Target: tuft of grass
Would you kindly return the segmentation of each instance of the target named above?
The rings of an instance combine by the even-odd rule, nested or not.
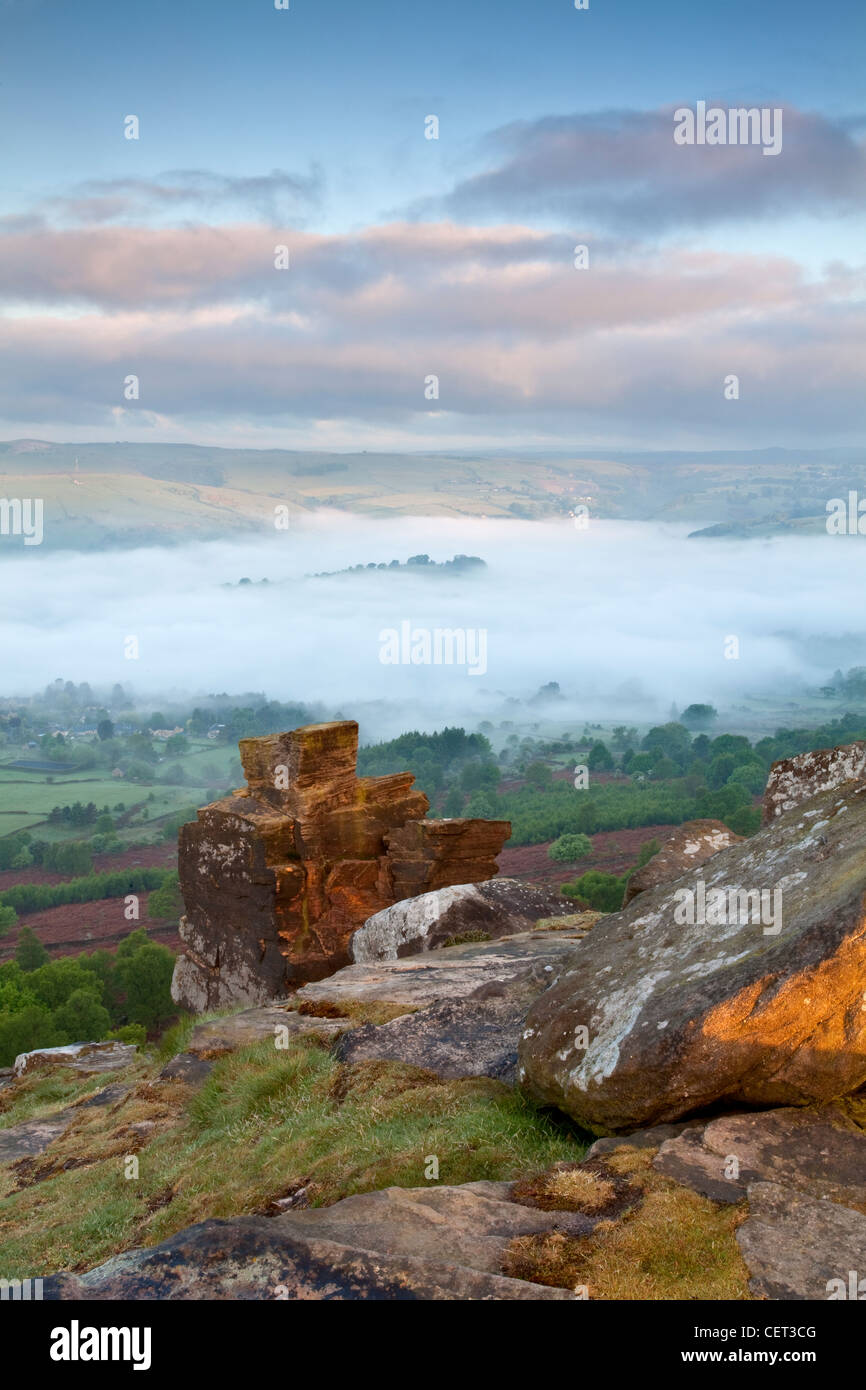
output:
[[[465,944],[486,942],[491,940],[491,933],[480,929],[452,935],[445,939],[441,944],[442,948],[446,948]]]
[[[652,1167],[653,1149],[636,1150],[625,1147],[605,1156],[605,1163],[615,1175],[628,1179],[641,1198],[617,1218],[602,1220],[590,1236],[581,1238],[549,1234],[519,1238],[510,1244],[504,1263],[505,1272],[531,1281],[565,1287],[587,1286],[591,1300],[749,1300],[748,1273],[735,1240],[735,1231],[746,1215],[746,1203],[721,1207],[659,1174]],[[586,1210],[577,1200],[573,1209]]]

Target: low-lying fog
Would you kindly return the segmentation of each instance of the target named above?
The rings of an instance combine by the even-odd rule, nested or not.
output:
[[[788,698],[804,685],[823,685],[835,668],[866,662],[864,603],[866,544],[860,537],[781,537],[764,541],[686,540],[689,526],[593,521],[582,531],[571,522],[474,521],[407,518],[377,521],[328,512],[259,539],[92,554],[27,550],[1,557],[0,695],[26,694],[58,677],[100,685],[129,682],[141,696],[263,690],[270,698],[318,701],[349,716],[373,701],[389,705],[364,721],[377,733],[509,714],[506,697],[528,698],[545,682],[557,681],[568,701],[554,717],[646,719],[666,716],[672,702],[711,701],[724,709],[746,693]],[[314,572],[420,554],[442,562],[457,553],[479,555],[488,568],[468,575],[375,572],[327,579],[304,578]],[[436,629],[465,632],[466,652],[453,637],[455,664],[446,664],[449,638],[436,642]],[[233,587],[242,577],[270,584]]]

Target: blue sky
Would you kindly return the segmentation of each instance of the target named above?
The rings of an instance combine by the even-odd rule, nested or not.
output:
[[[249,394],[231,389],[230,419],[191,367],[184,394],[159,387],[124,419],[124,437],[247,440],[424,447],[465,442],[634,442],[774,443],[803,428],[822,441],[834,419],[837,443],[859,439],[862,420],[839,363],[850,356],[862,293],[865,6],[852,0],[735,0],[723,5],[684,0],[592,0],[584,13],[567,0],[439,0],[434,5],[392,0],[292,0],[289,12],[267,3],[150,0],[140,5],[0,0],[0,119],[7,134],[0,222],[0,296],[14,333],[14,379],[0,403],[3,433],[76,438],[115,438],[119,421],[107,362],[121,369],[136,355],[136,321],[152,384],[198,353],[194,325],[180,322],[184,304],[210,324],[206,371],[236,374],[248,342],[269,338],[292,374],[304,340],[326,375],[330,346],[346,379],[336,391],[313,372],[285,403],[262,387],[263,365],[252,366]],[[641,271],[672,296],[700,280],[688,326],[736,369],[738,354],[765,394],[732,423],[688,396],[685,378],[657,408],[651,357],[638,361],[642,334],[670,343],[670,320],[637,307],[621,349],[632,404],[593,385],[572,403],[563,387],[544,391],[545,358],[563,338],[552,302],[547,335],[526,306],[537,274],[540,304],[551,287],[539,264],[563,265],[568,239],[589,238],[611,278],[607,295],[641,306],[653,287],[633,279]],[[701,99],[715,104],[784,107],[789,140],[779,161],[717,158],[670,164],[669,109]],[[429,343],[430,372],[445,358],[465,382],[469,359],[488,363],[486,377],[435,412],[410,409],[403,388],[387,391],[393,334]],[[438,229],[435,263],[455,251],[444,281],[453,288],[472,271],[476,318],[430,321],[419,282],[432,264],[423,228]],[[298,252],[291,274],[300,294],[294,315],[247,273],[257,225],[265,246],[279,231]],[[603,339],[571,344],[575,365],[601,358],[614,371],[624,322],[594,324]],[[543,240],[504,265],[501,247],[470,257],[466,240],[485,228],[520,244],[520,230]],[[221,227],[233,249],[203,297],[192,241],[211,256]],[[104,267],[127,254],[141,266],[140,305],[126,282],[122,309]],[[188,268],[189,281],[173,290],[174,324],[163,299],[166,259]],[[809,414],[802,399],[812,352],[826,403]],[[354,292],[337,305],[323,265],[329,256]],[[354,237],[378,244],[374,254],[348,269]],[[728,319],[706,277],[731,283]],[[142,121],[139,141],[123,139],[123,117],[134,112]],[[431,112],[441,120],[439,141],[423,139],[423,120]],[[497,390],[496,355],[507,353],[505,394]],[[81,323],[78,352],[63,342],[70,321]],[[512,293],[520,312],[508,323],[500,304]],[[161,230],[177,237],[170,250],[151,235]],[[315,261],[317,284],[303,279]]]

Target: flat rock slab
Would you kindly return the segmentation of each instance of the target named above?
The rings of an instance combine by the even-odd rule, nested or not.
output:
[[[162,1299],[428,1301],[573,1300],[573,1293],[506,1277],[498,1272],[507,1245],[515,1236],[559,1229],[582,1234],[592,1227],[589,1218],[569,1213],[546,1213],[508,1201],[509,1184],[476,1183],[455,1188],[386,1190],[348,1198],[328,1208],[291,1212],[276,1218],[244,1217],[226,1221],[213,1220],[185,1229],[154,1248],[129,1251],[82,1276],[59,1274],[44,1280],[43,1297],[54,1300]]]
[[[563,910],[563,898],[558,892],[538,888],[514,879],[496,879],[480,883],[468,883],[446,887],[398,902],[370,917],[351,939],[349,952],[355,963],[368,963],[399,958],[440,948],[453,937],[472,933],[483,934],[491,940],[531,930],[537,921]]]
[[[462,1185],[411,1189],[395,1187],[349,1197],[330,1207],[305,1209],[276,1219],[319,1239],[329,1239],[356,1247],[462,1266],[500,1275],[503,1257],[510,1241],[517,1237],[559,1231],[575,1236],[587,1236],[597,1223],[585,1214],[562,1211],[545,1211],[510,1201],[512,1183],[476,1182]]]
[[[290,1038],[312,1034],[328,1038],[337,1037],[351,1025],[351,1019],[332,1019],[303,1015],[285,1005],[275,1004],[244,1011],[198,1024],[193,1031],[184,1053],[205,1059],[211,1059],[263,1041],[275,1042],[278,1037],[285,1037],[281,1030],[287,1030]]]
[[[718,1202],[737,1202],[746,1197],[749,1186],[757,1182],[773,1182],[803,1191],[813,1199],[866,1209],[866,1135],[832,1107],[821,1110],[784,1108],[772,1111],[726,1116],[692,1128],[662,1144],[653,1164],[657,1171]]]
[[[441,1001],[463,999],[486,984],[512,985],[530,979],[552,982],[575,951],[585,949],[585,945],[557,932],[519,933],[492,943],[465,944],[395,961],[347,966],[327,979],[305,985],[295,996],[300,1001],[343,1003],[348,1001],[379,1002],[418,1008]]]
[[[380,1026],[365,1025],[343,1036],[334,1049],[339,1059],[350,1063],[373,1059],[396,1060],[426,1068],[445,1078],[485,1075],[510,1084],[515,1083],[519,1037],[528,1009],[544,985],[544,980],[519,982],[510,986],[503,983],[489,983],[464,999],[443,1001]]]
[[[0,1130],[0,1164],[14,1162],[21,1158],[34,1156],[44,1152],[55,1139],[59,1138],[78,1116],[81,1109],[106,1106],[122,1099],[129,1092],[129,1087],[115,1084],[104,1088],[94,1096],[76,1105],[68,1106],[52,1114],[15,1125]]]
[[[821,1300],[849,1298],[866,1271],[866,1215],[833,1202],[814,1198],[777,1183],[761,1182],[748,1185],[749,1217],[737,1230],[737,1241],[751,1276],[750,1289],[756,1296],[772,1300]],[[866,1282],[860,1293],[853,1295],[862,1298],[866,1293]]]
[[[137,1046],[116,1041],[81,1042],[53,1048],[41,1049],[21,1054],[15,1058],[14,1073],[16,1078],[35,1070],[61,1066],[82,1074],[93,1074],[121,1070],[134,1061],[137,1054]]]

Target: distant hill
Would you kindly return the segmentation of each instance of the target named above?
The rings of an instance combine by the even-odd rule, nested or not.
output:
[[[538,519],[567,516],[581,505],[595,518],[693,522],[698,529],[716,526],[788,525],[807,515],[824,516],[827,500],[857,488],[866,496],[866,450],[627,453],[617,452],[538,455],[331,453],[118,442],[113,444],[63,444],[29,439],[0,442],[0,497],[42,497],[45,506],[45,547],[83,549],[207,539],[257,532],[273,522],[276,506],[287,505],[291,514],[329,507],[374,517],[409,515]]]

